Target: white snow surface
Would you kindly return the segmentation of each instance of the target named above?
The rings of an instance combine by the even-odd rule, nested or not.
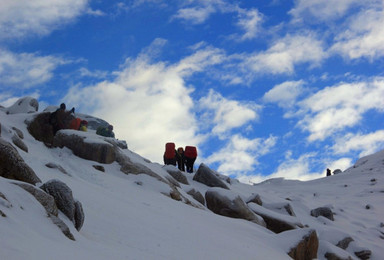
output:
[[[33,196],[7,179],[0,177],[0,192],[7,200],[0,197],[0,209],[7,217],[0,217],[0,259],[219,259],[291,259],[286,253],[296,240],[294,236],[299,236],[308,229],[315,229],[319,239],[318,259],[324,259],[325,252],[334,252],[341,256],[357,258],[353,252],[364,250],[372,250],[371,259],[384,259],[384,151],[360,159],[355,166],[340,174],[311,181],[305,182],[280,179],[268,181],[253,186],[233,180],[227,185],[233,193],[238,194],[243,198],[247,198],[254,194],[259,194],[263,202],[270,205],[290,203],[297,217],[280,214],[283,219],[285,215],[288,222],[292,222],[293,218],[307,227],[301,231],[289,231],[278,234],[249,221],[219,216],[207,209],[200,209],[172,199],[162,194],[171,191],[169,186],[147,175],[123,174],[118,163],[104,164],[105,173],[98,171],[92,166],[102,164],[77,157],[68,149],[48,148],[29,134],[24,121],[34,115],[25,113],[8,114],[0,110],[1,137],[11,143],[14,126],[24,133],[23,140],[29,149],[28,153],[17,148],[18,152],[44,183],[53,179],[58,179],[66,183],[72,190],[74,198],[82,203],[85,215],[85,222],[79,233],[68,218],[60,212],[59,216],[69,227],[76,241],[69,240],[47,216],[45,210]],[[121,150],[134,162],[141,163],[163,177],[168,175],[161,165],[152,163],[131,151]],[[210,188],[193,180],[193,174],[186,174],[189,185],[182,184],[178,190],[196,204],[199,203],[186,193],[193,188],[203,194]],[[309,215],[311,210],[323,206],[330,207],[334,213],[334,221],[321,217],[315,218]],[[354,242],[344,251],[335,246],[337,242],[347,237],[352,237]],[[44,165],[51,162],[61,166],[70,174],[64,174],[58,170],[49,168]],[[97,139],[93,132],[89,132],[89,140]]]

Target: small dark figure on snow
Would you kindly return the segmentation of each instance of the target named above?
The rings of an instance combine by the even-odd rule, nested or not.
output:
[[[326,176],[331,176],[331,170],[327,168],[326,172]]]
[[[164,156],[163,157],[165,166],[166,165],[172,165],[176,166],[176,155],[177,153],[175,149],[175,144],[173,143],[166,143],[165,148]]]
[[[177,150],[177,155],[176,153],[177,160],[177,164],[180,171],[185,171],[185,162],[184,149],[181,147],[180,146]]]

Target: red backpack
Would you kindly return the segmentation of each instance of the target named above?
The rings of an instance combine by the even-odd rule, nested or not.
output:
[[[69,129],[78,130],[79,130],[80,126],[81,119],[80,118],[76,118],[74,119],[70,122],[70,124]]]
[[[197,156],[197,151],[196,147],[192,146],[187,146],[185,147],[185,151],[184,153],[185,157],[194,158],[198,157]]]
[[[165,158],[169,159],[173,159],[175,156],[175,143],[166,143],[165,148]]]

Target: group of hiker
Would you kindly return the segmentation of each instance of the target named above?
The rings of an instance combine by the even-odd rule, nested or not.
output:
[[[71,110],[67,111],[65,103],[62,103],[58,109],[50,114],[49,121],[52,127],[53,133],[54,136],[59,130],[64,129],[70,129],[87,132],[88,121],[82,119],[74,116],[75,110],[74,106]],[[112,124],[107,126],[99,126],[96,131],[96,134],[107,137],[115,137],[113,132],[113,128]]]
[[[164,157],[163,155],[164,160],[164,164],[168,165],[172,165],[176,166],[177,165],[180,171],[185,171],[185,170],[189,173],[193,173],[193,169],[194,163],[197,157],[197,151],[196,147],[192,146],[186,146],[184,151],[183,147],[179,147],[176,151],[175,146],[176,148],[175,143],[169,142],[170,143],[166,143],[165,148]]]

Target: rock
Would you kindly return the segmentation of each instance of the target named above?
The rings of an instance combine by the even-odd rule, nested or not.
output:
[[[263,205],[261,204],[263,204],[261,199],[259,195],[257,194],[252,194],[246,201],[247,205],[249,203],[255,203],[261,206]]]
[[[15,134],[12,136],[12,140],[13,144],[14,144],[22,150],[27,153],[28,153],[28,147],[26,145],[17,134]]]
[[[342,173],[343,172],[339,169],[335,169],[333,172],[334,176],[335,175]]]
[[[27,113],[33,113],[38,111],[39,106],[38,102],[35,98],[31,97],[23,97],[18,100],[11,106],[6,109],[6,113],[8,114]]]
[[[199,167],[193,178],[193,180],[204,184],[208,186],[209,187],[218,187],[226,189],[229,189],[215,174],[211,169],[204,164],[202,163]]]
[[[74,223],[75,208],[75,204],[72,192],[70,188],[63,182],[59,180],[50,180],[42,185],[40,188],[49,194],[54,197],[57,206],[59,210],[60,210]]]
[[[189,191],[188,190],[187,194],[191,195],[195,200],[199,202],[203,205],[205,205],[205,201],[204,197],[200,192],[195,190],[196,189],[193,189]]]
[[[240,196],[233,193],[233,192],[219,188],[213,188],[208,190],[205,194],[205,198],[207,206],[210,210],[217,214],[233,218],[238,218],[247,220],[255,223],[265,227],[266,225],[264,221],[258,216],[250,210]]]
[[[346,250],[348,247],[350,243],[354,241],[351,237],[347,237],[337,243],[336,246],[344,250]]]
[[[56,169],[65,174],[71,176],[63,167],[54,163],[48,163],[44,165],[49,168]]]
[[[369,250],[361,250],[363,251],[355,252],[354,253],[358,258],[362,260],[366,260],[370,259],[372,252]]]
[[[275,203],[265,204],[264,207],[279,213],[291,216],[296,216],[290,203],[282,202],[284,203]]]
[[[0,138],[0,176],[5,177],[3,178],[13,179],[29,183],[34,185],[41,181],[36,175],[34,171],[27,165],[17,151],[11,144]]]
[[[183,175],[183,173],[175,167],[170,165],[167,165],[163,167],[174,179],[183,184],[188,185],[189,185],[188,181],[185,175]]]
[[[104,172],[105,172],[105,168],[101,165],[93,165],[94,168],[99,171]]]
[[[12,130],[14,130],[19,138],[22,139],[24,139],[24,135],[22,131],[15,127],[12,127]]]
[[[128,149],[128,147],[126,141],[122,140],[118,140],[114,138],[104,138],[105,141],[109,143],[122,149]]]
[[[317,217],[322,216],[331,220],[334,221],[333,213],[331,209],[327,207],[321,207],[311,210],[311,216]]]
[[[313,229],[306,228],[304,229],[298,229],[284,232],[278,235],[280,239],[286,242],[289,241],[290,245],[288,246],[287,251],[289,256],[296,260],[307,260],[316,259],[319,245],[319,242],[316,231]]]
[[[77,156],[81,158],[107,164],[114,162],[116,158],[116,152],[114,146],[109,143],[102,141],[102,139],[98,139],[98,142],[87,142],[85,136],[80,136],[80,132],[73,130],[59,130],[54,137],[53,142],[53,146],[61,148],[66,147],[70,149]]]
[[[56,216],[58,215],[58,208],[53,197],[42,190],[32,185],[24,183],[19,183],[15,182],[12,184],[14,184],[22,188],[34,196],[39,203],[46,209],[47,213]]]
[[[37,140],[45,143],[46,144],[52,144],[53,140],[53,130],[51,125],[49,122],[50,113],[48,112],[43,112],[45,113],[40,113],[37,115],[25,121],[27,125],[28,132]]]
[[[3,212],[0,210],[0,216],[3,217],[7,217],[7,215]]]
[[[55,225],[59,227],[63,234],[70,239],[74,241],[75,241],[75,239],[73,235],[70,231],[70,230],[66,224],[59,218],[53,215],[49,215],[49,217]]]
[[[74,215],[75,227],[79,232],[82,227],[85,219],[84,212],[82,206],[82,205],[79,201],[75,201],[75,213]]]
[[[280,233],[286,231],[304,227],[303,226],[295,217],[280,214],[258,205],[254,203],[249,203],[248,205],[251,210],[255,213],[263,218],[266,224],[266,227],[270,230],[276,233]]]
[[[326,252],[328,253],[324,253],[326,254],[324,255],[327,260],[352,260],[354,259],[349,256],[347,258],[343,258],[334,253],[332,253]]]

